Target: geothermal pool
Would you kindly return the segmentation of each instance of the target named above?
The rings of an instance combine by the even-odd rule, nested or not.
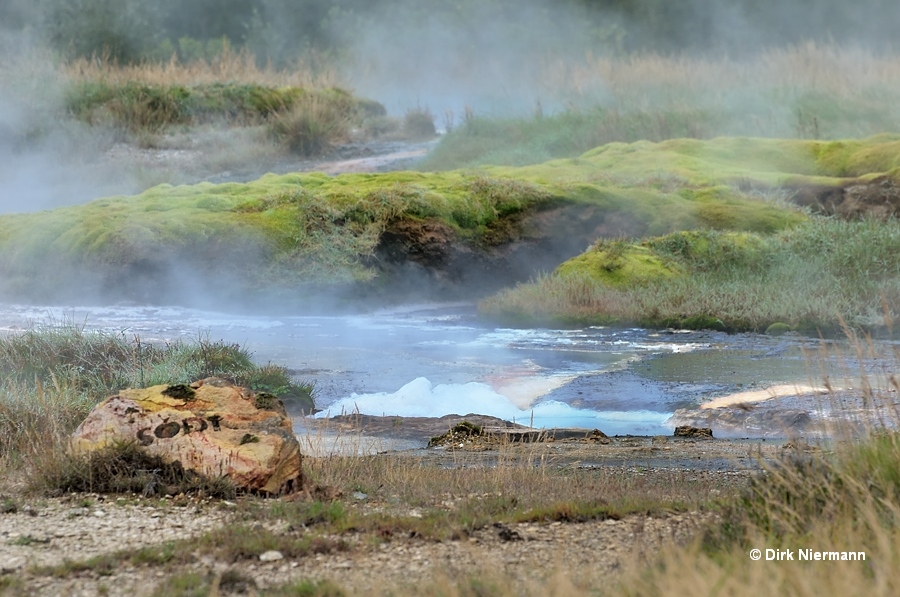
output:
[[[315,382],[319,417],[357,412],[374,415],[433,416],[474,413],[490,415],[537,427],[571,427],[598,428],[609,434],[671,434],[667,420],[677,408],[692,408],[715,398],[779,384],[819,384],[825,375],[833,379],[841,375],[837,361],[816,359],[818,340],[798,337],[768,337],[763,335],[593,327],[577,329],[516,329],[488,326],[478,322],[472,304],[426,304],[405,306],[359,315],[325,316],[281,315],[244,315],[175,307],[143,306],[83,307],[44,307],[0,304],[0,330],[9,332],[66,322],[152,342],[205,338],[240,343],[251,350],[257,363],[271,362],[288,367],[298,379]]]

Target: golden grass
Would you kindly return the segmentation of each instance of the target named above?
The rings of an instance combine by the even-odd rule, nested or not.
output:
[[[183,62],[174,57],[165,63],[146,62],[137,64],[121,65],[103,58],[87,59],[81,57],[60,66],[61,72],[72,80],[99,80],[122,84],[130,82],[158,85],[192,85],[222,83],[255,84],[276,87],[324,88],[345,87],[347,82],[339,74],[335,65],[321,61],[299,61],[289,68],[276,69],[270,64],[262,66],[254,55],[245,51],[235,52],[226,50],[213,61],[198,60]]]
[[[785,92],[817,90],[841,96],[863,95],[873,87],[897,88],[900,77],[900,56],[833,44],[809,42],[796,46],[763,50],[752,58],[736,59],[725,56],[715,58],[672,55],[646,54],[618,57],[588,55],[580,62],[547,61],[541,68],[546,90],[563,90],[574,98],[592,99],[599,88],[615,97],[639,99],[639,103],[633,108],[645,108],[659,99],[689,99],[702,94],[711,101],[726,99],[728,92],[743,89],[781,89]]]
[[[774,107],[786,98],[800,93],[821,92],[836,98],[866,99],[872,105],[879,103],[885,98],[872,94],[873,90],[896,91],[900,80],[900,56],[838,45],[809,42],[797,46],[764,50],[752,58],[738,59],[726,57],[710,58],[674,55],[642,54],[618,57],[587,54],[580,61],[549,56],[534,67],[541,73],[536,79],[543,83],[537,97],[570,102],[580,106],[613,102],[634,110],[649,109],[663,105],[688,108],[701,97],[704,105],[737,101],[736,93],[747,92],[751,97],[770,100]],[[289,68],[276,68],[269,64],[261,65],[257,57],[246,51],[233,51],[227,48],[215,60],[182,62],[175,56],[167,62],[120,65],[102,57],[92,59],[78,58],[60,66],[60,71],[72,79],[169,85],[207,84],[228,82],[311,88],[352,87],[353,81],[336,61],[325,58],[299,60]]]

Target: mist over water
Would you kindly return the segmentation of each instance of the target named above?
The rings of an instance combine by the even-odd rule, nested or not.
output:
[[[666,420],[678,408],[693,408],[710,399],[777,383],[810,383],[809,364],[800,349],[803,340],[706,332],[662,333],[639,329],[509,329],[478,324],[471,305],[428,305],[422,304],[349,317],[240,315],[176,307],[131,306],[79,308],[0,305],[0,332],[13,333],[34,326],[73,324],[150,343],[196,340],[199,336],[247,346],[257,363],[273,362],[287,367],[297,380],[312,382],[320,417],[357,413],[372,415],[438,417],[448,414],[482,414],[541,428],[568,427],[598,429],[608,434],[670,434]]]
[[[734,355],[737,340],[704,333],[670,339],[646,330],[514,330],[479,326],[467,305],[462,313],[444,308],[386,312],[345,318],[284,315],[236,316],[215,311],[138,305],[81,310],[0,306],[2,326],[13,332],[47,316],[86,322],[86,326],[160,342],[206,335],[249,345],[259,359],[283,364],[316,383],[318,403],[330,414],[357,412],[375,415],[426,416],[478,413],[543,427],[570,426],[602,429],[606,433],[664,433],[663,421],[676,409],[760,383],[809,381],[794,348],[772,339],[757,339],[752,351],[733,359],[745,373],[722,377],[722,368],[732,362],[712,355],[717,351]],[[737,61],[759,55],[771,44],[776,47],[834,35],[843,44],[889,49],[882,13],[859,10],[849,21],[839,3],[784,3],[765,18],[751,15],[747,5],[692,2],[659,4],[656,11],[621,12],[600,17],[593,3],[526,2],[418,4],[414,2],[385,3],[372,10],[326,11],[328,24],[317,39],[331,36],[340,70],[356,93],[381,101],[394,116],[414,108],[430,110],[439,128],[457,127],[467,116],[539,116],[569,109],[647,109],[670,102],[678,109],[707,108],[706,98],[740,120],[760,107],[793,135],[795,104],[766,104],[768,89],[756,94],[754,74],[721,94],[707,92],[719,83],[714,73],[738,69],[728,62],[671,83],[692,65],[678,59],[682,49],[705,60],[720,48]],[[143,190],[141,176],[103,161],[119,133],[67,119],[63,109],[65,85],[39,31],[41,20],[23,16],[15,32],[0,30],[0,213],[30,212]],[[631,49],[672,56],[644,61],[638,81],[618,81],[615,69],[602,76],[596,60],[615,56],[614,66],[634,66]],[[246,22],[235,31],[248,31],[245,47],[280,60],[259,32],[281,32],[280,24]],[[837,85],[855,89],[877,88],[878,80],[854,79],[857,55],[845,52]],[[184,263],[162,262],[163,277],[179,287],[193,278]],[[836,63],[826,54],[821,63],[800,65],[811,81],[827,80]],[[260,15],[291,15],[290,6],[259,0]],[[807,89],[791,83],[782,95],[804,99]],[[186,10],[166,15],[168,22],[178,22],[180,16],[205,17]],[[831,101],[830,83],[814,90]],[[670,31],[670,36],[653,44],[653,34]],[[215,280],[225,287],[231,282],[224,273]],[[695,362],[680,357],[690,353],[703,355]],[[802,31],[794,35],[788,30],[793,20]],[[223,307],[210,292],[212,309]],[[746,128],[740,134],[758,134],[758,129]],[[155,277],[145,284],[160,289]]]
[[[672,431],[664,423],[671,413],[644,411],[599,411],[575,408],[563,402],[552,400],[537,403],[522,409],[507,396],[500,393],[487,384],[476,382],[464,384],[435,384],[423,377],[414,379],[394,393],[353,394],[330,405],[325,412],[317,414],[319,418],[349,413],[410,417],[440,417],[451,414],[463,415],[472,414],[486,415],[538,428],[570,428],[601,429],[608,434],[635,434],[650,435]]]

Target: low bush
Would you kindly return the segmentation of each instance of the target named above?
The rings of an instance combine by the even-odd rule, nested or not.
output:
[[[404,136],[410,139],[427,139],[436,136],[435,120],[434,116],[428,108],[416,107],[418,108],[410,109],[404,114],[402,129]]]
[[[321,153],[347,138],[352,124],[358,120],[355,103],[349,95],[338,93],[307,93],[294,102],[289,110],[277,113],[272,120],[271,129],[275,138],[289,148],[292,152],[302,156],[309,156]]]

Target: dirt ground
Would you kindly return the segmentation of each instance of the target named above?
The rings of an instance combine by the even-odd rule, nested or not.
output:
[[[610,579],[671,543],[686,543],[717,516],[709,512],[692,512],[581,522],[494,524],[457,540],[437,541],[394,535],[389,541],[373,542],[370,535],[350,532],[335,538],[344,542],[344,550],[295,558],[271,556],[271,560],[218,561],[203,555],[178,568],[124,564],[110,571],[89,569],[57,576],[37,568],[109,554],[128,548],[162,546],[165,542],[196,536],[234,523],[239,517],[241,497],[233,501],[181,496],[164,499],[90,494],[75,494],[51,498],[28,496],[9,486],[0,519],[0,594],[111,596],[149,596],[170,575],[192,573],[213,578],[228,571],[253,579],[257,591],[300,580],[331,579],[353,595],[401,587],[424,586],[441,578],[459,578],[476,573],[508,575],[525,583],[542,581],[562,572],[570,581],[596,584]],[[573,434],[548,441],[504,443],[503,458],[551,459],[554,465],[586,469],[615,468],[632,475],[659,475],[675,470],[720,487],[742,487],[762,462],[792,448],[783,441],[698,439],[667,437],[604,437],[596,433]],[[376,457],[406,457],[437,466],[495,466],[502,447],[490,440],[473,438],[429,449],[406,450]],[[387,507],[382,498],[360,494],[343,497],[348,507],[376,512]],[[449,421],[416,421],[399,433],[431,433]],[[379,433],[378,426],[405,427],[376,417],[369,419],[367,433]],[[220,594],[241,594],[246,587],[222,587]],[[264,522],[276,532],[288,523]]]

